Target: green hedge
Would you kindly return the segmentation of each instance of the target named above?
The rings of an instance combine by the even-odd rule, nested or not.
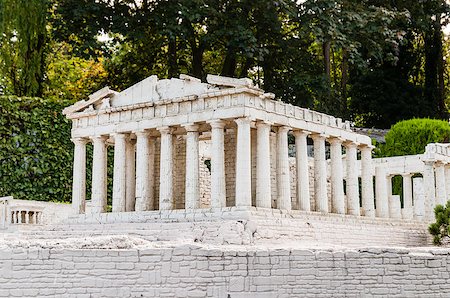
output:
[[[392,126],[390,130],[385,137],[386,143],[380,146],[376,157],[383,157],[407,155],[411,155],[424,153],[425,147],[428,143],[436,143],[449,142],[450,138],[450,126],[447,121],[431,119],[413,119],[409,120],[401,121]]]
[[[70,137],[71,124],[62,114],[63,108],[71,104],[71,102],[37,98],[21,98],[10,96],[0,96],[0,196],[12,195],[17,199],[29,199],[45,201],[62,201],[69,202],[71,198],[73,147]]]

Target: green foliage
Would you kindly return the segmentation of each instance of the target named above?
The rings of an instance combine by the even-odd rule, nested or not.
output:
[[[70,140],[70,131],[71,125],[61,113],[62,109],[70,103],[64,101],[46,100],[38,98],[21,98],[13,96],[1,96],[0,102],[0,196],[12,195],[17,199],[29,199],[47,201],[55,200],[69,202],[71,198],[71,194],[73,151],[73,145]]]
[[[446,206],[438,205],[435,207],[434,211],[436,222],[429,225],[428,229],[429,233],[433,236],[433,243],[436,245],[441,245],[443,240],[448,239],[450,231],[449,229],[450,211],[450,201],[446,202]]]
[[[420,154],[424,152],[426,144],[435,143],[449,142],[450,138],[450,126],[447,121],[431,119],[412,119],[399,122],[392,127],[385,137],[386,143],[380,146],[377,156],[382,157]]]
[[[42,95],[42,85],[45,73],[45,64],[46,46],[48,37],[47,28],[47,19],[49,8],[49,1],[45,0],[0,0],[0,77],[4,77],[0,83],[0,94],[13,94],[19,96],[38,96]]]

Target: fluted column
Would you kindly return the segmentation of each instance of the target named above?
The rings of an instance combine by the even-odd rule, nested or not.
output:
[[[224,131],[225,123],[221,120],[215,120],[208,123],[211,125],[211,208],[221,208],[226,206],[226,192],[225,183],[224,142]]]
[[[447,181],[446,183],[445,170],[445,164],[441,162],[437,162],[436,164],[435,162],[436,185],[436,204],[440,204],[445,206],[447,200],[446,187]]]
[[[446,164],[445,167],[445,174],[446,186],[446,190],[447,196],[446,201],[450,200],[450,164]]]
[[[290,180],[289,155],[288,154],[288,132],[290,128],[286,126],[282,126],[278,128],[277,137],[277,179],[278,195],[277,208],[280,209],[291,210],[291,203]]]
[[[237,133],[236,156],[236,177],[235,190],[236,206],[244,206],[248,207],[252,205],[251,188],[251,144],[250,125],[251,121],[247,118],[239,118],[235,120],[237,127]]]
[[[318,134],[313,134],[311,137],[314,143],[314,196],[316,204],[316,211],[324,213],[328,213],[329,211],[328,205],[327,184],[326,158],[325,151],[325,136]]]
[[[332,208],[332,212],[340,214],[345,214],[345,201],[344,194],[343,175],[342,152],[342,140],[338,138],[331,138],[328,140],[330,144],[331,166],[331,188]]]
[[[126,134],[118,133],[114,135],[114,162],[113,183],[112,206],[112,212],[126,212]]]
[[[358,176],[357,151],[357,144],[353,142],[345,142],[346,152],[346,187],[347,209],[347,214],[359,216],[360,214],[360,209],[359,186]]]
[[[434,219],[434,209],[436,205],[435,181],[434,162],[432,161],[425,161],[424,164],[423,183],[425,204],[424,202],[425,210],[425,217],[428,219]]]
[[[105,136],[98,136],[92,137],[93,147],[93,158],[92,181],[92,195],[91,202],[92,206],[91,211],[94,214],[99,213],[106,212],[107,208],[107,147],[106,143],[107,137]]]
[[[366,146],[361,147],[361,174],[362,192],[361,197],[362,195],[362,203],[364,215],[368,217],[375,217],[374,194],[373,187],[372,164],[372,146]]]
[[[270,156],[270,137],[271,125],[267,123],[263,122],[258,122],[256,125],[257,129],[256,162],[256,207],[271,208],[271,179]]]
[[[136,195],[136,140],[132,140],[131,137],[127,139],[126,146],[126,212],[135,211]],[[153,167],[149,170],[153,173]],[[153,193],[153,187],[151,187],[152,191]],[[153,146],[154,148],[154,141]]]
[[[150,210],[150,207],[153,206],[153,194],[152,190],[149,185],[150,175],[150,132],[144,130],[135,132],[137,138],[136,143],[136,194],[135,211],[143,211]]]
[[[173,209],[174,204],[173,191],[173,141],[172,128],[168,127],[157,128],[161,134],[161,141],[160,164],[160,185],[159,202],[159,206],[160,210],[169,210]]]
[[[423,178],[421,177],[416,177],[411,180],[413,180],[413,184],[414,214],[414,219],[421,220],[423,220],[425,216],[425,199],[423,183]]]
[[[72,202],[72,204],[75,214],[85,213],[86,189],[86,147],[87,139],[81,138],[75,138],[71,140],[75,146],[74,151],[73,174]]]
[[[311,209],[309,182],[309,166],[307,148],[307,137],[309,133],[305,131],[296,130],[293,133],[295,137],[296,154],[297,186],[297,201],[299,209],[305,211],[310,211]]]
[[[403,183],[403,202],[404,206],[402,216],[405,219],[412,219],[413,217],[413,205],[412,184],[412,174],[404,174],[402,175]]]
[[[186,125],[185,128],[187,133],[186,140],[186,167],[185,200],[185,209],[196,209],[200,207],[199,177],[199,134],[198,130],[199,126],[194,124]]]
[[[375,167],[375,171],[376,203],[376,216],[383,218],[388,218],[390,210],[389,207],[389,198],[388,194],[387,185],[386,172],[385,165],[379,165]]]

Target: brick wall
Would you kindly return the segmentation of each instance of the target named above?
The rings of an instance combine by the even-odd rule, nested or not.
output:
[[[380,248],[349,250],[282,249],[253,247],[236,247],[210,248],[199,245],[182,245],[175,247],[117,249],[1,248],[0,253],[0,297],[200,297],[344,297],[446,297],[450,295],[449,281],[450,249],[384,249]]]

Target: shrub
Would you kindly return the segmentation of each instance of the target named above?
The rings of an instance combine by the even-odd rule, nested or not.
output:
[[[70,102],[58,100],[35,98],[22,98],[11,96],[0,96],[0,196],[12,195],[17,199],[30,199],[46,201],[70,201],[71,197],[73,145],[70,139],[70,133],[71,125],[69,120],[65,119],[61,112],[64,107],[70,105]]]
[[[448,142],[450,139],[450,126],[447,121],[431,119],[413,119],[409,120],[401,121],[392,126],[390,131],[385,136],[386,143],[380,146],[379,150],[376,153],[377,157],[383,157],[407,155],[411,155],[424,153],[426,145],[430,143],[437,143]]]
[[[431,235],[433,235],[433,243],[436,245],[441,245],[443,240],[448,239],[450,232],[449,228],[450,210],[450,201],[448,201],[445,207],[441,205],[437,205],[434,210],[436,222],[429,225],[428,229]]]

